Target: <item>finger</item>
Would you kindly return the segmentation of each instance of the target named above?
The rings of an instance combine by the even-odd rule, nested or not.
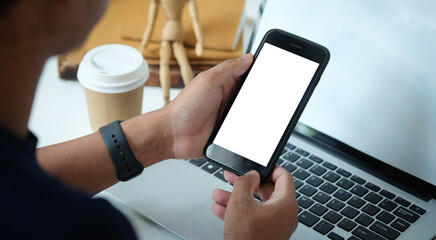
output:
[[[262,199],[264,201],[268,200],[273,192],[274,192],[274,184],[272,182],[268,181],[264,183],[260,185],[260,186],[257,193]]]
[[[252,62],[253,58],[253,54],[246,54],[239,58],[227,60],[204,72],[201,74],[205,75],[206,79],[211,79],[217,85],[221,86],[230,79],[237,79],[245,73],[248,69]]]
[[[256,195],[257,193],[262,200],[263,201],[267,201],[271,196],[271,195],[274,191],[274,185],[270,182],[266,182],[262,184],[261,184],[258,189],[256,193]]]
[[[215,189],[212,194],[212,197],[215,202],[221,205],[226,206],[227,206],[229,200],[231,195],[231,193],[227,191],[219,189]]]
[[[272,194],[271,193],[271,198],[278,197],[288,197],[291,195],[295,195],[294,183],[292,175],[287,171],[283,168],[277,165],[270,176],[270,180],[274,185],[274,190]]]
[[[216,203],[213,203],[211,209],[212,207],[212,212],[219,218],[224,221],[225,211],[226,211],[226,207]]]
[[[254,199],[253,194],[254,194],[260,183],[260,177],[259,173],[253,170],[248,172],[244,175],[238,178],[234,183],[233,194],[232,192],[231,200],[234,199],[241,199],[246,198],[255,200]]]
[[[235,180],[239,178],[236,174],[226,170],[224,172],[224,177],[226,180],[227,181],[232,184],[234,184],[235,181],[237,181]]]

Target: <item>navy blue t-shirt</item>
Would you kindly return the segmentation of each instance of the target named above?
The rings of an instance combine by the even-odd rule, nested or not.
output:
[[[36,161],[36,145],[37,139],[31,133],[25,141],[19,138],[0,127],[0,239],[125,239],[136,239],[136,235],[124,216],[104,199],[94,199],[84,193],[75,190],[60,182],[43,171]]]

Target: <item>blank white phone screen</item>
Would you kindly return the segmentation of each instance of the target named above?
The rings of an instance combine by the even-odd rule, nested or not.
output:
[[[266,166],[271,158],[274,151],[305,92],[319,64],[270,44],[265,43],[220,129],[215,138],[213,143],[261,165]]]

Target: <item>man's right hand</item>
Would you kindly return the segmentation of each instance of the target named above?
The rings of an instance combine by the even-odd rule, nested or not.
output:
[[[234,185],[233,192],[228,192],[217,188],[213,193],[213,198],[215,202],[212,206],[213,212],[224,221],[224,239],[289,239],[296,228],[298,223],[297,216],[299,209],[296,200],[293,177],[284,169],[277,166],[272,173],[270,177],[270,182],[260,185],[260,175],[255,171],[251,171],[243,176],[239,177],[232,173],[226,171],[224,175],[227,181]],[[259,202],[253,196],[256,192],[264,202]]]

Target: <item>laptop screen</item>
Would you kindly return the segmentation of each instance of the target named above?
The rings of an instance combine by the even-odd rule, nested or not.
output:
[[[280,28],[326,46],[331,51],[331,60],[300,120],[303,123],[369,155],[436,186],[436,20],[436,2],[430,1],[341,1],[333,3],[326,1],[288,1],[268,1],[263,14],[251,52],[254,52],[264,33],[271,28]]]

